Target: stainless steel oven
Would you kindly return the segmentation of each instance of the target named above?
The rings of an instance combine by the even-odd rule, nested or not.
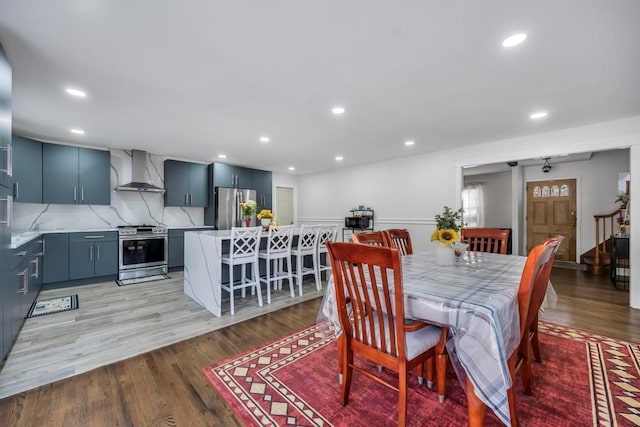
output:
[[[141,225],[143,226],[128,226],[119,228],[119,280],[138,278],[167,273],[168,259],[168,238],[166,228],[162,227]]]

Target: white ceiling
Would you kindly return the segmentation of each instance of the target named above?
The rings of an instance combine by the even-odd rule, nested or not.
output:
[[[0,37],[14,70],[13,123],[16,134],[61,142],[119,148],[136,148],[173,157],[205,162],[214,161],[219,153],[227,154],[226,162],[287,173],[292,164],[300,174],[340,167],[640,115],[640,1],[636,0],[441,1],[232,1],[0,0]],[[517,48],[502,48],[502,39],[516,32],[526,32],[529,38]],[[90,95],[84,100],[73,99],[62,91],[68,85],[83,88]],[[527,116],[540,109],[549,110],[548,118],[534,123]],[[338,103],[346,108],[344,116],[334,117],[329,110]],[[87,131],[82,137],[69,132],[74,126]],[[417,142],[412,148],[402,145],[408,138]],[[257,139],[267,134],[272,140],[265,144]],[[333,159],[340,154],[346,158],[340,164]]]

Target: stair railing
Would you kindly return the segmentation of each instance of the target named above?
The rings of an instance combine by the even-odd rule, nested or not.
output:
[[[603,255],[607,255],[607,247],[606,243],[607,239],[607,223],[609,223],[609,236],[613,235],[613,232],[615,225],[614,223],[616,216],[620,214],[621,209],[620,209],[608,214],[594,215],[596,229],[595,236],[595,246],[596,250],[595,257],[595,264],[598,265],[600,264],[600,256],[601,250]],[[600,243],[600,220],[602,220],[602,236],[603,240]]]

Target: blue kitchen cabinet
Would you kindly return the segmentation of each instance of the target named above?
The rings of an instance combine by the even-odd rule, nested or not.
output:
[[[118,252],[116,232],[99,232],[95,233],[71,233],[69,240],[69,279],[73,280],[112,275],[117,274],[117,256]]]
[[[180,268],[184,266],[184,233],[188,231],[213,230],[213,227],[205,227],[201,228],[195,228],[173,229],[168,229],[168,268]]]
[[[179,267],[183,267],[184,263],[184,232],[182,231],[179,236],[169,234],[168,241],[168,267],[171,268]]]
[[[207,207],[207,202],[208,183],[207,180],[207,165],[173,160],[165,160],[164,164],[165,190],[165,206],[196,207]]]
[[[12,70],[1,44],[0,45],[0,119],[0,148],[0,186],[9,188],[12,183],[11,169],[12,169],[11,147],[12,109]]]
[[[84,148],[78,148],[78,185],[80,189],[80,200],[82,204],[110,205],[111,186],[110,183],[110,152],[105,150],[99,150]]]
[[[215,187],[235,187],[235,167],[233,166],[221,163],[213,163],[209,166],[213,172],[211,177],[213,183]],[[211,192],[215,191],[212,187]]]
[[[96,250],[96,257],[94,265],[94,276],[98,277],[116,275],[118,272],[118,243],[117,238],[112,240],[96,242],[95,244]]]
[[[12,211],[11,204],[12,198],[10,188],[12,181],[11,171],[12,167],[11,151],[10,146],[11,142],[12,114],[11,102],[12,92],[12,69],[0,43],[0,117],[4,118],[0,120],[0,323],[0,360],[4,360],[9,352],[13,338],[11,332],[11,314],[12,300],[15,298],[12,287],[13,280],[11,266],[11,219]]]
[[[10,349],[13,337],[11,332],[12,326],[12,307],[18,295],[14,292],[14,285],[13,272],[11,268],[11,252],[10,248],[11,238],[11,231],[10,222],[6,221],[10,218],[8,199],[10,198],[10,189],[7,187],[0,186],[0,321],[2,322],[0,326],[0,360],[4,359],[8,353]]]
[[[43,283],[53,283],[69,280],[69,233],[52,233],[43,235]]]
[[[35,203],[42,203],[42,142],[14,135],[12,138],[13,172],[13,190],[14,202]]]
[[[256,190],[256,201],[260,209],[267,209],[272,210],[272,172],[260,170],[252,170],[252,186],[251,188]]]
[[[165,206],[188,206],[189,189],[188,168],[188,163],[174,160],[165,160],[164,165],[164,184],[165,192],[164,194]]]
[[[43,195],[43,203],[73,204],[98,204],[109,205],[111,192],[110,185],[110,152],[108,151],[61,145],[55,144],[43,143],[42,157]]]
[[[248,189],[252,189],[252,169],[220,163],[214,163],[210,166],[213,168],[213,185],[216,187],[230,187]]]

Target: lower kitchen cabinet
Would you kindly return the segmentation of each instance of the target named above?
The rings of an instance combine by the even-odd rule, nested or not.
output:
[[[104,232],[100,233],[71,233],[69,244],[69,280],[72,280],[103,276],[116,275],[118,267],[117,257],[118,255],[118,237],[116,232]]]
[[[44,269],[43,276],[43,284],[52,283],[65,281],[69,281],[69,233],[53,233],[43,235],[43,253],[44,251],[43,264]]]
[[[184,265],[184,233],[187,231],[212,230],[214,229],[210,227],[203,228],[174,229],[168,230],[168,268],[182,268]]]
[[[15,339],[33,303],[39,294],[42,283],[42,239],[29,242],[12,251],[10,263],[9,280],[3,284],[2,301],[2,356],[4,357],[8,354]]]

